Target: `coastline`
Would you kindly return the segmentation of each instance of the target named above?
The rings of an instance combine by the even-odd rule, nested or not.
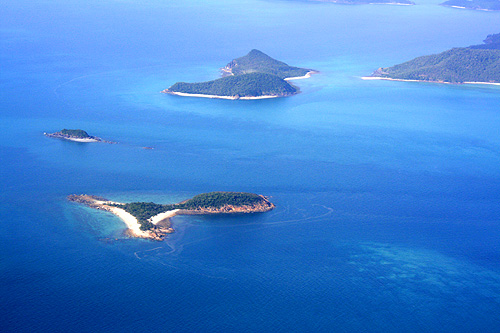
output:
[[[203,98],[220,99],[235,100],[240,99],[244,100],[263,99],[282,97],[283,96],[273,95],[267,95],[252,97],[248,97],[226,96],[215,95],[199,94],[195,94],[176,92],[168,91],[170,90],[166,89],[160,92],[174,95],[186,97],[198,97]],[[283,95],[286,96],[291,96],[289,95]]]
[[[179,209],[175,209],[173,210],[160,213],[150,218],[151,223],[152,223],[155,225],[166,220],[168,220],[172,217],[176,216],[181,210]]]
[[[383,77],[375,77],[369,76],[367,77],[361,77],[362,80],[383,80],[390,81],[411,82],[431,83],[450,84],[472,84],[491,85],[500,86],[500,83],[492,82],[468,82],[456,83],[440,81],[417,80],[402,79],[398,79]]]
[[[213,99],[242,100],[254,100],[275,98],[293,96],[300,92],[292,94],[280,95],[271,95],[253,96],[247,97],[249,96],[238,97],[240,96],[225,96],[217,95],[201,94],[197,94],[177,92],[171,91],[168,88],[161,91],[161,93],[169,94],[174,95],[185,97],[189,97],[208,98]],[[320,72],[312,70],[302,76],[298,77],[294,77],[284,78],[285,81],[304,79],[310,78],[312,74],[316,74]],[[220,69],[227,75],[234,75],[228,70]]]
[[[124,222],[127,227],[127,234],[133,237],[162,241],[166,235],[175,232],[171,225],[170,218],[179,215],[201,215],[224,214],[257,213],[265,212],[274,209],[275,205],[270,202],[267,198],[261,195],[262,201],[258,204],[244,205],[236,206],[228,204],[216,208],[212,207],[200,207],[193,209],[175,209],[163,212],[153,216],[148,219],[154,226],[147,230],[141,230],[141,225],[136,217],[122,208],[113,205],[123,205],[123,203],[111,201],[101,197],[90,195],[80,194],[82,195],[70,195],[66,198],[70,201],[82,204],[90,208],[107,211],[117,216]]]
[[[86,138],[82,138],[68,135],[60,133],[61,132],[51,133],[47,133],[45,132],[43,133],[46,137],[60,139],[77,142],[86,143],[100,142],[112,144],[114,144],[117,142],[108,141],[104,140],[101,138],[93,136],[90,136]]]
[[[320,72],[317,71],[310,71],[303,76],[298,77],[294,77],[284,78],[285,81],[293,80],[304,79],[310,78],[312,74],[316,74]]]
[[[159,241],[162,241],[166,234],[173,233],[174,229],[171,227],[169,219],[177,214],[179,210],[167,211],[153,216],[150,220],[157,228],[150,230],[141,230],[139,222],[136,217],[121,208],[112,206],[112,204],[122,204],[122,203],[110,201],[106,199],[90,195],[71,195],[67,197],[69,201],[80,203],[88,207],[99,210],[107,211],[117,216],[124,222],[127,227],[126,233],[132,237],[148,239]],[[157,226],[160,222],[165,225],[161,227]]]

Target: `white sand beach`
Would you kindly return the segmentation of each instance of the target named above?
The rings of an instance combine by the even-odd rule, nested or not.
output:
[[[109,207],[108,211],[112,212],[114,214],[124,221],[130,231],[131,235],[137,237],[144,237],[146,238],[150,235],[146,232],[141,230],[138,221],[134,216],[122,209],[117,207],[107,206]]]
[[[180,210],[181,209],[174,209],[176,210],[167,211],[156,215],[152,217],[151,216],[150,222],[154,224],[155,225],[164,220],[175,216]]]
[[[455,83],[440,81],[435,81],[417,80],[397,79],[382,77],[373,77],[369,76],[371,77],[361,77],[362,80],[384,80],[391,81],[412,82],[436,83],[451,84],[474,84],[489,85],[493,85],[500,86],[500,83],[490,82],[471,82]]]
[[[256,99],[260,99],[275,98],[279,96],[275,96],[267,95],[269,96],[248,97],[224,96],[215,95],[199,94],[192,94],[188,93],[174,92],[165,90],[161,93],[166,93],[174,95],[189,97],[214,98],[212,99],[224,99],[233,100],[240,99],[247,100]]]
[[[285,78],[284,80],[286,81],[302,79],[306,79],[311,77],[311,74],[319,73],[315,71],[309,71],[309,72],[305,74],[307,75],[297,77],[293,77]]]
[[[98,142],[100,141],[95,139],[77,138],[66,138],[67,140],[79,142]]]

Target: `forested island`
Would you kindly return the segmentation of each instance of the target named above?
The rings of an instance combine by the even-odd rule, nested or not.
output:
[[[290,80],[303,78],[307,78],[316,71],[308,69],[290,66],[285,63],[272,58],[260,51],[254,49],[245,56],[234,59],[222,69],[223,77],[212,81],[194,83],[178,82],[161,92],[183,96],[206,97],[214,98],[237,99],[257,99],[289,96],[298,93],[299,89],[286,81]]]
[[[488,35],[483,44],[466,47],[456,48],[437,54],[419,57],[407,62],[392,67],[380,68],[369,77],[363,79],[380,79],[410,81],[421,81],[447,83],[472,83],[495,84],[500,83],[500,34]]]
[[[237,192],[211,192],[197,195],[191,199],[175,204],[159,204],[151,202],[142,202],[122,203],[110,201],[104,198],[90,195],[71,195],[67,197],[69,201],[80,203],[92,208],[108,211],[120,217],[127,225],[129,234],[134,237],[144,238],[156,240],[162,240],[166,234],[174,232],[169,219],[175,215],[218,214],[251,213],[264,212],[272,210],[275,206],[268,199],[261,195],[251,193]]]
[[[98,137],[89,135],[86,131],[79,129],[64,129],[60,131],[53,133],[44,133],[45,136],[53,138],[65,139],[66,140],[81,142],[98,142],[115,143],[113,142],[104,140]]]
[[[441,4],[441,5],[449,7],[464,9],[480,10],[487,11],[496,11],[500,10],[500,0],[448,0]]]

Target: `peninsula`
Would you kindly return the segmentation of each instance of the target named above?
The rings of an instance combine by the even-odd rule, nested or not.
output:
[[[496,11],[500,10],[500,0],[449,0],[440,4],[443,6],[461,9],[466,9],[486,11]]]
[[[96,142],[115,143],[113,142],[104,140],[98,137],[93,136],[89,135],[86,131],[79,129],[64,129],[59,132],[51,133],[44,133],[45,136],[53,138],[57,138],[62,139],[79,142]]]
[[[287,81],[298,79],[307,78],[312,74],[317,72],[313,70],[290,66],[285,63],[272,58],[260,51],[253,49],[247,55],[233,60],[221,69],[223,77],[212,81],[192,83],[178,82],[161,92],[182,96],[214,98],[231,99],[258,99],[290,96],[298,93],[299,89]]]
[[[108,211],[118,216],[124,221],[128,228],[127,232],[130,236],[161,241],[167,234],[175,232],[171,225],[170,218],[177,215],[196,215],[219,214],[249,213],[266,212],[272,210],[275,206],[268,199],[261,195],[251,193],[235,192],[212,192],[200,194],[190,199],[177,204],[158,204],[151,202],[142,202],[122,203],[110,201],[101,197],[89,195],[69,195],[67,200],[83,204],[91,208]]]
[[[373,73],[370,77],[365,77],[362,79],[378,79],[404,81],[415,81],[444,83],[467,84],[500,84],[500,34],[488,35],[483,44],[466,47],[455,48],[441,53],[432,55],[419,57],[407,62],[392,67],[380,68]]]

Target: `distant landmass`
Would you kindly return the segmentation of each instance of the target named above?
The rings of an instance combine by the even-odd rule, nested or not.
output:
[[[447,83],[477,83],[496,84],[500,83],[500,34],[488,35],[483,44],[466,47],[456,48],[437,54],[419,57],[407,62],[392,67],[380,68],[373,73],[371,77],[366,77],[363,79],[378,79],[397,80],[438,82]]]
[[[261,195],[251,193],[237,192],[211,192],[197,195],[191,199],[182,202],[177,204],[158,204],[151,202],[142,202],[122,203],[110,201],[104,198],[90,195],[71,195],[67,197],[69,201],[80,203],[92,208],[108,211],[118,216],[126,223],[130,235],[134,237],[144,238],[162,241],[166,234],[174,232],[170,222],[170,218],[176,215],[199,215],[214,214],[249,213],[266,212],[272,210],[275,206],[268,199]]]
[[[407,0],[291,0],[294,1],[319,2],[325,2],[339,4],[359,5],[366,4],[376,4],[399,5],[415,5],[415,2]]]
[[[468,9],[488,11],[495,11],[500,10],[500,0],[448,0],[441,4],[441,5],[449,7],[464,9]]]
[[[59,132],[51,133],[44,133],[45,136],[53,138],[65,139],[66,140],[81,142],[98,142],[115,143],[113,142],[104,140],[98,137],[89,135],[86,131],[79,129],[64,129]]]
[[[289,96],[298,93],[299,89],[286,81],[290,80],[303,78],[307,78],[316,71],[308,69],[290,66],[285,63],[272,58],[260,51],[254,49],[245,56],[233,60],[222,69],[223,77],[212,81],[194,83],[178,82],[162,92],[183,96],[188,96],[233,99],[257,99]]]

